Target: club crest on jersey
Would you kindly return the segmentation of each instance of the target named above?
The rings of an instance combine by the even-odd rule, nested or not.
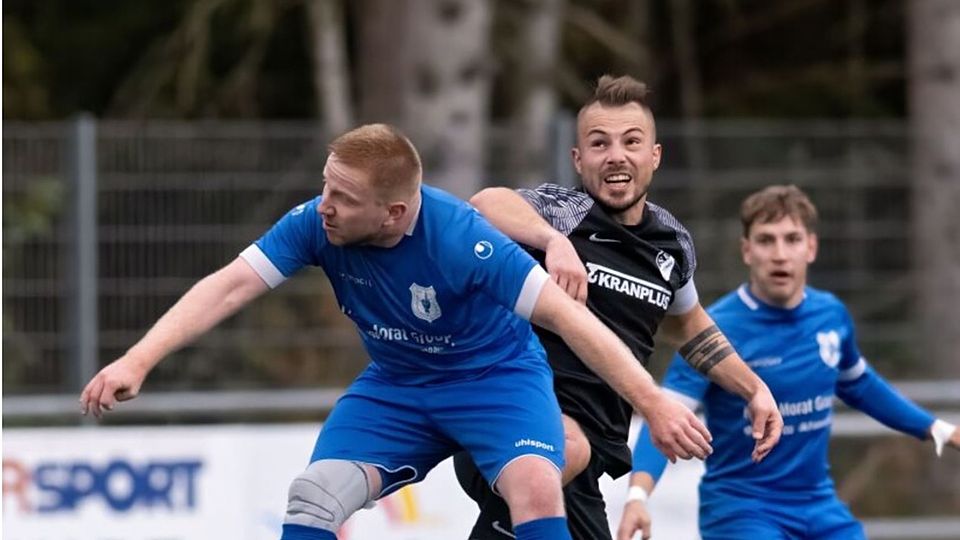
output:
[[[428,322],[432,322],[440,317],[442,313],[436,297],[436,292],[433,286],[426,287],[413,283],[409,288],[411,295],[411,307],[415,316]]]
[[[663,251],[661,251],[657,254],[656,263],[664,280],[669,281],[671,273],[675,265],[675,259],[670,255]]]
[[[832,330],[827,332],[818,332],[816,338],[818,343],[821,360],[829,367],[833,368],[837,366],[840,360],[840,337],[837,331]]]

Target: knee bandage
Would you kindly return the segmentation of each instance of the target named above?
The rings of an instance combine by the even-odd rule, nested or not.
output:
[[[341,460],[320,460],[311,464],[293,480],[289,489],[288,502],[284,523],[316,528],[336,533],[345,521],[355,512],[366,505],[370,500],[369,482],[364,468],[358,463]]]

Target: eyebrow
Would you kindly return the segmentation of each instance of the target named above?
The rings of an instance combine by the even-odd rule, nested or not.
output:
[[[587,136],[591,135],[596,134],[607,136],[612,135],[608,132],[597,128],[595,128],[588,131]],[[642,127],[632,127],[624,131],[622,135],[627,135],[632,132],[637,131],[641,134],[646,134]]]

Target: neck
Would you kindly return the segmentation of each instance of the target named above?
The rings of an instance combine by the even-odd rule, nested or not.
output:
[[[771,298],[761,292],[757,286],[752,281],[749,286],[750,293],[756,298],[765,304],[774,307],[782,309],[791,309],[795,308],[801,304],[804,298],[804,287],[802,287],[791,297],[783,300]]]
[[[406,235],[412,233],[412,229],[418,217],[422,201],[419,189],[411,200],[406,201],[406,208],[403,214],[389,226],[385,227],[381,234],[377,238],[370,242],[370,244],[378,247],[389,248],[396,246]]]
[[[629,226],[633,226],[637,225],[642,221],[645,205],[646,196],[645,195],[630,207],[623,210],[609,212],[613,219],[622,225]]]

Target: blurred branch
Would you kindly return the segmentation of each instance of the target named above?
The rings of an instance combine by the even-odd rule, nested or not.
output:
[[[729,25],[718,25],[719,30],[711,34],[704,35],[702,42],[706,50],[725,44],[746,39],[754,35],[768,30],[776,25],[784,23],[799,13],[813,8],[820,4],[826,4],[831,0],[784,0],[759,4],[770,8],[766,11],[746,10],[734,8],[730,9],[734,2],[729,0],[724,4],[731,11],[735,10],[737,15]],[[744,16],[744,12],[750,14]]]
[[[306,0],[310,18],[310,47],[313,63],[313,80],[316,99],[316,109],[319,114],[327,135],[338,134],[345,131],[354,124],[354,115],[350,90],[350,72],[343,32],[345,21],[341,0]]]
[[[276,30],[277,14],[272,0],[260,0],[253,3],[248,14],[251,31],[252,42],[248,47],[244,54],[227,75],[218,92],[220,98],[209,105],[214,108],[219,103],[233,103],[244,115],[253,117],[257,115],[256,88],[256,80],[264,59],[270,38]]]
[[[642,72],[648,69],[651,64],[651,56],[649,50],[645,44],[638,43],[634,38],[609,23],[593,11],[571,3],[566,7],[565,22],[587,34],[609,51],[625,61],[633,65]]]
[[[176,106],[190,106],[199,83],[200,71],[208,52],[206,46],[208,41],[209,23],[211,16],[226,0],[198,0],[192,7],[171,34],[157,40],[143,58],[120,84],[108,109],[108,115],[129,116],[143,116],[150,112],[155,101],[165,85],[172,82],[176,83],[177,93]]]

